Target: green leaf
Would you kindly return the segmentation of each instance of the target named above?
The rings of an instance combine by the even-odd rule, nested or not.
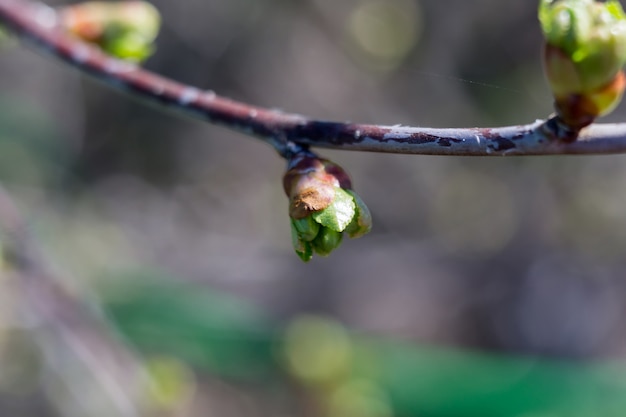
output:
[[[108,53],[119,58],[139,62],[145,60],[154,52],[154,48],[150,42],[147,42],[142,38],[133,34],[127,34],[126,36],[118,37],[105,42],[102,46],[102,49]]]
[[[341,233],[326,227],[322,227],[318,235],[311,243],[312,248],[318,255],[323,256],[327,256],[335,249],[340,245],[342,239],[342,235]]]
[[[299,238],[305,242],[309,242],[313,240],[317,235],[320,229],[320,224],[315,221],[310,215],[302,219],[291,219],[292,226],[296,231]]]
[[[101,46],[106,52],[119,58],[140,62],[148,58],[154,52],[155,48],[153,44],[158,32],[158,26],[154,27],[150,26],[145,28],[138,26],[134,26],[126,22],[122,23],[111,23],[107,28],[103,37]]]
[[[346,190],[354,199],[356,206],[356,213],[351,223],[346,227],[345,231],[349,236],[351,238],[358,238],[370,232],[372,227],[372,217],[368,208],[360,197],[352,190]]]
[[[313,219],[323,226],[331,229],[336,232],[342,232],[352,221],[356,213],[356,207],[353,196],[340,188],[336,188],[333,202],[325,209],[312,214]]]
[[[307,262],[309,262],[312,258],[313,254],[313,250],[311,244],[307,242],[304,242],[304,250],[300,251],[296,249],[296,253],[302,261]]]
[[[297,255],[305,262],[311,261],[313,253],[312,244],[301,239],[299,235],[293,220],[292,220],[291,224],[291,228],[292,244]]]

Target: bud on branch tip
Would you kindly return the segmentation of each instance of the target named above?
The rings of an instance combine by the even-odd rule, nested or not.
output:
[[[545,39],[544,63],[546,75],[555,99],[555,107],[560,118],[568,125],[578,130],[591,123],[595,118],[609,113],[617,106],[621,99],[626,84],[622,68],[626,61],[626,16],[618,0],[610,0],[602,3],[592,0],[540,0],[539,18]]]
[[[154,51],[153,43],[158,34],[161,20],[159,12],[149,2],[132,0],[121,2],[88,2],[65,7],[60,10],[61,22],[62,26],[71,33],[85,41],[97,45],[106,52],[116,57],[133,61],[142,61],[151,55]]]
[[[297,154],[289,160],[288,169],[283,179],[284,190],[289,198],[289,213],[291,220],[292,243],[297,254],[305,262],[309,261],[315,253],[322,256],[327,256],[340,245],[344,233],[353,238],[359,237],[369,232],[372,224],[371,214],[361,199],[351,188],[351,182],[346,172],[338,165],[328,160],[319,158],[307,151]]]

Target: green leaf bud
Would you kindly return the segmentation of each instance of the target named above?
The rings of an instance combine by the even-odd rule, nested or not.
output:
[[[351,181],[343,169],[333,162],[319,158],[307,151],[294,156],[289,162],[288,169],[283,179],[284,190],[289,198],[289,213],[291,220],[292,242],[297,255],[305,261],[310,261],[313,252],[325,257],[341,243],[343,231],[351,237],[358,237],[368,232],[371,228],[371,215],[363,202],[351,189]]]
[[[592,122],[594,118],[608,113],[615,108],[621,99],[624,87],[621,70],[626,61],[626,15],[618,1],[610,0],[603,3],[592,0],[541,0],[539,10],[539,18],[546,41],[544,56],[544,65],[548,81],[556,100],[557,111],[564,121],[574,127],[582,127]]]
[[[135,0],[123,2],[88,2],[66,7],[61,10],[61,20],[63,27],[76,36],[86,41],[97,45],[106,52],[117,57],[134,61],[142,61],[152,54],[154,50],[153,44],[158,34],[161,21],[159,12],[149,2]]]

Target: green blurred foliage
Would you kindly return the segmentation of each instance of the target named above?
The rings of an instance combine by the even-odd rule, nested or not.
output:
[[[227,295],[208,289],[152,282],[124,287],[124,301],[115,298],[106,304],[106,310],[127,338],[146,352],[165,354],[184,359],[194,367],[229,378],[245,379],[273,375],[277,384],[286,372],[310,390],[330,416],[391,416],[520,417],[530,415],[565,417],[621,416],[626,403],[625,363],[617,361],[603,361],[588,363],[486,354],[440,348],[417,348],[407,343],[386,341],[351,334],[338,323],[324,317],[300,316],[289,323],[284,333],[274,331],[265,324],[259,324],[261,313]]]
[[[272,340],[268,325],[244,303],[225,294],[215,293],[201,288],[166,281],[159,286],[158,282],[142,283],[123,287],[123,294],[116,295],[107,305],[110,318],[119,325],[120,330],[131,337],[134,344],[152,354],[167,353],[223,375],[257,379],[266,375],[271,369],[268,359],[272,356]]]

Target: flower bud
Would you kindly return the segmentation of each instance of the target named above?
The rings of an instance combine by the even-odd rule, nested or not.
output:
[[[160,14],[149,2],[135,0],[123,2],[88,2],[63,8],[60,13],[62,26],[70,32],[83,40],[97,45],[106,52],[117,57],[134,61],[142,61],[152,54],[154,50],[153,43],[159,31],[160,25]]]
[[[311,260],[313,253],[323,256],[327,256],[340,245],[343,231],[351,237],[359,237],[371,230],[371,216],[363,201],[351,190],[351,182],[346,172],[338,165],[330,161],[319,158],[307,152],[296,154],[289,162],[288,170],[283,179],[284,190],[289,198],[289,214],[291,218],[292,242],[297,255],[305,261]]]
[[[602,3],[591,0],[542,0],[539,9],[539,18],[546,41],[544,53],[544,65],[548,81],[555,97],[557,112],[564,122],[576,128],[581,128],[591,123],[596,117],[607,114],[615,108],[621,99],[624,88],[623,76],[621,69],[626,61],[626,16],[619,2],[615,0],[610,0]]]

